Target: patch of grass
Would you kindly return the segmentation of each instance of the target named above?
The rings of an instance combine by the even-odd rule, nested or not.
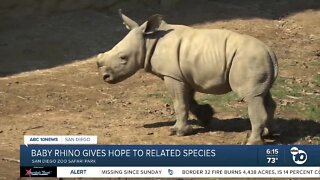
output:
[[[305,113],[308,118],[314,120],[318,122],[320,122],[320,105],[318,104],[308,104],[307,106],[306,104],[306,109]]]
[[[283,98],[287,96],[293,96],[298,97],[302,96],[301,93],[301,92],[306,91],[312,92],[312,88],[308,86],[306,82],[297,83],[291,79],[287,79],[285,78],[279,77],[274,84],[273,89],[272,87],[271,91],[274,97],[281,98]],[[320,75],[319,77],[319,84],[320,82]],[[313,97],[316,98],[318,97]]]
[[[280,98],[287,97],[285,96],[289,93],[284,89],[279,87],[280,88],[273,88],[271,91],[271,92],[274,97]]]
[[[232,100],[237,100],[237,98],[238,98],[236,94],[232,92],[229,92],[231,93],[220,95],[203,94],[199,95],[199,99],[198,97],[197,99],[200,105],[201,104],[208,104],[212,105],[216,107],[225,108],[228,102],[230,102]]]
[[[166,96],[161,100],[166,104],[172,105],[173,103],[172,99],[170,97]]]
[[[315,77],[314,81],[315,85],[320,86],[320,74],[317,74]]]
[[[150,93],[146,95],[146,96],[150,98],[150,97],[152,98],[161,99],[161,100],[163,103],[172,105],[173,103],[172,99],[168,96],[164,94],[156,92],[157,93]]]
[[[290,104],[292,103],[285,105],[279,105],[276,107],[281,109],[281,111],[292,112],[301,112],[301,107],[295,104]]]
[[[278,77],[275,82],[275,85],[279,85],[287,83],[286,82],[286,78],[280,77]]]
[[[247,118],[248,117],[247,112],[247,103],[243,102],[234,92],[230,92],[230,93],[219,95],[201,94],[203,93],[197,94],[196,98],[198,103],[201,104],[207,104],[211,105],[215,112],[224,114],[235,115],[240,115],[245,118]]]
[[[291,103],[290,103],[284,106],[277,105],[279,109],[280,108],[282,112],[295,112],[301,114],[305,119],[309,119],[314,120],[318,122],[320,122],[320,101],[319,103],[320,96],[317,94],[309,94],[307,95],[302,92],[309,92],[309,93],[314,91],[315,90],[311,87],[305,82],[298,83],[292,80],[293,79],[288,79],[279,77],[275,83],[271,91],[272,91],[273,96],[281,100],[291,100],[295,102]],[[313,83],[317,86],[320,86],[320,76],[319,74],[314,77]],[[291,99],[287,96],[292,96],[300,98],[298,99]]]
[[[284,78],[278,77],[274,84],[272,90],[271,88],[271,92],[274,97],[280,98],[287,97],[285,96],[289,93],[288,92],[284,87],[287,83],[286,84],[286,79]]]
[[[309,87],[304,85],[305,84],[292,83],[294,84],[288,84],[286,85],[292,89],[291,91],[288,91],[288,95],[293,96],[301,96],[301,94],[300,94],[303,90],[307,90],[311,89]]]
[[[159,93],[150,93],[146,95],[148,97],[161,98],[163,97],[163,94]]]
[[[319,67],[320,63],[320,60],[319,62],[316,58],[315,60],[308,63],[309,66],[315,67]]]

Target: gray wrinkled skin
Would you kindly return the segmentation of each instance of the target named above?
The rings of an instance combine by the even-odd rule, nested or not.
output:
[[[174,126],[170,128],[172,134],[180,136],[186,135],[192,133],[192,127],[187,124],[188,114],[189,110],[201,120],[205,111],[211,115],[210,109],[204,110],[194,99],[194,93],[199,92],[211,94],[223,94],[233,91],[241,98],[248,102],[248,112],[252,128],[252,132],[246,144],[263,144],[263,140],[262,135],[273,131],[273,117],[276,105],[271,96],[270,89],[277,76],[277,60],[275,55],[270,48],[260,41],[252,37],[225,30],[215,29],[195,29],[187,26],[167,24],[160,15],[154,15],[147,21],[139,26],[137,23],[126,16],[119,11],[125,26],[131,31],[116,45],[108,52],[102,53],[97,56],[97,63],[101,74],[105,82],[110,83],[116,83],[126,79],[142,68],[151,73],[163,79],[168,90],[173,99],[176,118],[176,122]],[[202,119],[204,125],[206,119]]]

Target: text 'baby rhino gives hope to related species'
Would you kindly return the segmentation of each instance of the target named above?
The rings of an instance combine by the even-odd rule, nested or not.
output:
[[[264,142],[262,136],[274,130],[273,117],[276,105],[270,93],[270,89],[277,76],[278,67],[277,62],[277,58],[270,48],[262,42],[250,36],[244,35],[227,30],[219,29],[197,29],[182,25],[167,24],[163,19],[161,15],[153,15],[146,22],[139,26],[136,22],[126,16],[119,11],[124,24],[130,31],[123,39],[110,50],[97,56],[97,64],[100,72],[105,82],[113,84],[121,81],[131,76],[141,68],[163,79],[166,87],[173,100],[176,119],[175,125],[170,128],[171,133],[180,136],[186,135],[192,133],[192,127],[187,123],[189,110],[205,125],[208,118],[204,118],[204,113],[213,113],[211,109],[206,106],[198,104],[194,98],[195,92],[199,92],[211,94],[223,94],[233,91],[241,98],[248,102],[248,114],[251,122],[252,132],[246,144],[261,144]]]

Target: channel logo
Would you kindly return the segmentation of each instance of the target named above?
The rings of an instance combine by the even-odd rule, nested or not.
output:
[[[20,167],[20,177],[57,177],[57,168],[55,167]]]
[[[295,163],[299,165],[300,165],[304,164],[307,160],[307,153],[305,151],[301,150],[300,150],[296,147],[292,147],[290,150],[291,155],[292,153],[292,158],[294,162]]]
[[[173,175],[174,173],[175,172],[171,169],[168,169],[168,173],[169,175]]]

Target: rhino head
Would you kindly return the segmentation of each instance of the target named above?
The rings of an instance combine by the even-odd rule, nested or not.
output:
[[[110,50],[104,53],[97,54],[97,64],[104,81],[112,84],[120,82],[133,75],[140,69],[144,67],[147,49],[146,45],[146,41],[149,36],[155,33],[159,30],[160,25],[164,22],[161,15],[154,15],[149,18],[149,20],[144,23],[140,26],[134,21],[125,15],[119,10],[120,17],[122,18],[124,24],[129,31],[129,33],[117,44]]]

